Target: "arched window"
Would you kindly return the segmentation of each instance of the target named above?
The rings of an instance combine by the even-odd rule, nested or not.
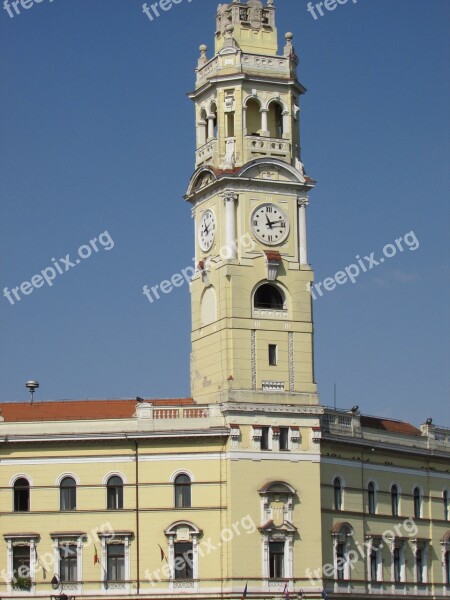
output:
[[[277,102],[272,102],[269,107],[268,119],[268,123],[269,133],[271,138],[275,138],[282,139],[284,131],[283,128],[283,107]]]
[[[342,498],[343,494],[342,483],[341,479],[337,476],[334,480],[333,484],[334,498],[334,510],[341,511],[342,509]]]
[[[450,551],[446,551],[444,561],[444,567],[445,571],[444,576],[444,580],[446,585],[450,585]]]
[[[447,489],[443,491],[443,508],[444,520],[447,521],[449,520],[449,493]]]
[[[391,510],[392,516],[396,517],[399,516],[399,491],[398,486],[394,484],[391,488]]]
[[[118,476],[112,476],[108,479],[107,486],[107,506],[108,510],[115,510],[123,508],[123,483],[122,479]]]
[[[278,288],[273,285],[269,284],[262,284],[256,291],[254,297],[254,308],[260,309],[263,308],[275,309],[279,310],[284,308],[284,299],[282,294]]]
[[[217,139],[218,135],[218,128],[217,111],[217,107],[215,103],[213,103],[210,108],[210,114],[208,118],[209,122],[208,137],[210,139]]]
[[[65,511],[76,510],[76,484],[75,480],[71,477],[64,477],[60,484],[60,510]]]
[[[191,507],[191,481],[188,475],[184,474],[181,474],[176,477],[175,482],[175,508],[187,508]]]
[[[348,523],[339,522],[334,525],[331,531],[333,540],[334,554],[334,562],[335,578],[338,580],[351,580],[351,564],[349,560],[350,540],[354,535],[354,531],[350,524]]]
[[[259,136],[261,128],[261,118],[260,107],[259,102],[252,98],[247,103],[245,111],[246,125],[247,135]]]
[[[203,146],[207,141],[207,129],[208,125],[207,120],[207,114],[205,109],[202,109],[200,113],[200,119],[198,125],[198,147]]]
[[[368,510],[369,514],[375,514],[376,512],[376,494],[375,485],[373,482],[369,482],[368,487]]]
[[[413,491],[414,505],[414,516],[415,518],[419,518],[421,517],[422,507],[422,500],[420,488],[416,486]]]
[[[422,549],[417,549],[416,552],[415,556],[416,562],[416,582],[418,583],[422,583],[424,582],[423,573],[423,565],[424,567],[423,558],[423,554]]]
[[[24,478],[20,478],[15,481],[14,486],[14,512],[28,512],[30,509],[30,486],[28,480]]]

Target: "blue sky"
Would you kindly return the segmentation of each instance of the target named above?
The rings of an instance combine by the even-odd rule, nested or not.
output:
[[[89,241],[108,230],[115,247],[98,252],[13,305],[0,295],[1,351],[0,402],[27,400],[24,382],[33,377],[42,384],[36,399],[147,397],[189,396],[190,300],[186,285],[151,305],[142,294],[142,285],[159,283],[191,262],[194,235],[189,210],[182,198],[194,166],[194,109],[185,94],[193,88],[199,44],[213,45],[216,0],[185,0],[150,23],[139,0],[44,0],[12,18],[0,8],[0,60],[2,79],[2,109],[0,113],[0,289],[17,286]],[[335,382],[339,407],[361,406],[362,412],[420,422],[429,417],[450,426],[449,351],[449,107],[450,102],[448,29],[450,4],[447,0],[361,0],[341,5],[314,21],[303,0],[276,0],[280,38],[291,29],[300,61],[299,78],[309,90],[302,103],[302,146],[307,172],[319,181],[308,210],[309,253],[319,282],[355,261],[355,255],[381,254],[382,247],[413,230],[421,245],[414,252],[408,249],[359,277],[355,284],[342,285],[314,301],[316,372],[322,403],[332,405]]]

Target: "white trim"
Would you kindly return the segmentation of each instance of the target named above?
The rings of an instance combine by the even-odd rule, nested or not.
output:
[[[414,475],[424,477],[432,477],[442,479],[448,477],[448,473],[440,472],[424,471],[417,469],[403,467],[399,467],[379,465],[369,463],[365,463],[364,468],[366,470],[378,471],[382,472],[398,474],[401,473],[409,476]],[[338,466],[357,468],[360,472],[361,468],[361,463],[353,460],[337,459],[329,457],[325,457],[321,456],[321,462],[324,464],[328,464]]]
[[[68,477],[72,478],[75,482],[77,486],[80,485],[80,480],[78,476],[74,473],[70,472],[65,472],[57,477],[55,484],[58,487],[60,487],[61,483],[64,478]]]
[[[112,477],[116,476],[121,478],[124,485],[128,484],[127,479],[121,472],[116,471],[112,471],[108,473],[103,477],[102,484],[103,486],[107,486],[108,480]]]
[[[18,479],[23,478],[27,480],[31,489],[32,485],[33,487],[33,482],[32,478],[28,475],[21,473],[22,474],[17,474],[13,476],[10,480],[9,485],[9,487],[14,488],[15,483]]]
[[[186,475],[190,478],[191,482],[192,483],[195,479],[192,473],[187,469],[182,469],[184,468],[176,470],[172,473],[169,479],[170,482],[174,484],[177,476],[182,474]]]

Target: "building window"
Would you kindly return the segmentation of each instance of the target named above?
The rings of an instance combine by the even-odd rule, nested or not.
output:
[[[77,549],[77,544],[61,544],[59,547],[59,577],[62,582],[74,582],[78,580],[78,570],[77,566],[78,562]]]
[[[246,125],[247,135],[259,136],[261,131],[261,120],[260,105],[256,99],[250,99],[247,103],[245,111],[245,119]]]
[[[444,580],[446,585],[450,585],[450,551],[445,552],[444,563],[444,570],[445,568]]]
[[[285,545],[284,542],[269,542],[269,577],[272,579],[280,579],[284,577],[284,549]]]
[[[280,427],[279,447],[280,451],[285,451],[289,450],[289,427]]]
[[[61,480],[60,486],[60,510],[65,511],[76,510],[76,484],[75,480],[71,477],[66,477]]]
[[[416,550],[415,558],[416,562],[416,582],[420,584],[424,583],[423,572],[423,553],[422,549],[417,549],[419,550]]]
[[[268,118],[269,136],[272,138],[282,139],[283,135],[283,107],[277,102],[272,102],[269,107]]]
[[[336,548],[336,552],[337,580],[341,581],[345,580],[345,569],[346,561],[344,549],[344,543],[338,543]]]
[[[284,308],[284,299],[282,294],[276,286],[269,284],[262,284],[256,291],[254,297],[254,309],[267,309],[280,310]]]
[[[368,485],[368,510],[369,514],[375,514],[376,512],[376,496],[375,485],[372,481]]]
[[[24,478],[20,478],[15,481],[14,486],[14,512],[28,512],[30,509],[30,486],[28,481]]]
[[[30,545],[19,545],[13,546],[12,561],[12,579],[16,582],[18,578],[22,579],[30,577]]]
[[[342,483],[340,478],[338,477],[337,476],[334,480],[333,484],[334,496],[334,510],[341,511],[342,509],[342,499],[343,495],[342,490]]]
[[[175,579],[193,579],[193,545],[189,542],[176,542],[174,545],[174,555]]]
[[[198,527],[192,523],[187,521],[177,521],[164,531],[168,539],[168,546],[169,554],[167,562],[169,567],[171,580],[179,580],[188,579],[193,580],[188,586],[196,591],[198,587],[198,564],[199,560],[198,555],[198,538],[202,535],[202,531]],[[175,584],[171,584],[173,590]]]
[[[444,490],[443,495],[443,508],[444,520],[447,521],[449,520],[449,494],[448,490]]]
[[[399,493],[398,486],[394,484],[391,488],[391,508],[392,516],[395,517],[399,516]]]
[[[376,582],[378,579],[378,554],[376,550],[372,550],[370,556],[370,576],[371,580]]]
[[[121,478],[117,476],[113,476],[108,479],[107,486],[107,506],[108,510],[117,510],[123,508],[123,482]]]
[[[421,518],[422,506],[422,501],[421,492],[419,488],[415,487],[413,492],[414,502],[414,517],[418,519],[419,518]]]
[[[191,508],[191,481],[188,475],[184,474],[181,474],[176,477],[175,482],[175,508]]]
[[[401,555],[400,548],[396,547],[395,546],[393,553],[393,557],[394,577],[394,581],[397,583],[401,582]]]
[[[122,543],[111,543],[107,545],[107,581],[125,581],[125,545]]]
[[[263,426],[265,427],[261,427],[261,432],[260,449],[263,450],[269,450],[269,427]]]
[[[273,344],[269,344],[268,349],[268,353],[269,365],[272,366],[277,366],[277,345]]]

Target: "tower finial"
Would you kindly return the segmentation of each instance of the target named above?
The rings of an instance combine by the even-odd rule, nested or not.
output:
[[[208,48],[205,44],[203,44],[199,46],[200,56],[198,60],[198,66],[199,68],[203,66],[208,60],[206,53]]]

